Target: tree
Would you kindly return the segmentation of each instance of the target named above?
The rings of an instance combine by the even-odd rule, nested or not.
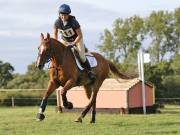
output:
[[[144,38],[143,34],[144,32],[144,20],[137,16],[133,16],[133,17],[128,18],[124,20],[120,19],[115,20],[113,30],[114,39],[114,43],[116,47],[119,51],[119,55],[120,54],[122,55],[118,58],[120,58],[120,57],[125,60],[126,59],[127,59],[130,53],[135,55],[135,56],[137,55],[137,51],[140,47],[141,46],[141,42]]]
[[[12,74],[14,70],[14,68],[11,64],[6,62],[7,63],[3,63],[1,60],[0,62],[0,87],[2,88],[6,87],[7,83],[11,80],[13,79],[13,74]]]
[[[166,12],[162,11],[157,11],[159,12],[152,12],[148,18],[146,20],[146,24],[147,32],[152,39],[151,45],[148,49],[151,54],[151,58],[154,63],[158,63],[164,60],[164,56],[169,52],[172,50],[174,43],[172,39],[173,39],[173,21],[173,17],[171,13]]]
[[[133,70],[134,68],[134,63],[136,67],[136,64],[138,64],[133,62],[136,61],[137,57],[137,51],[140,47],[141,46],[141,42],[144,38],[143,34],[144,32],[144,20],[137,16],[133,16],[133,17],[125,19],[126,20],[119,19],[115,20],[114,23],[112,33],[110,30],[106,29],[105,29],[104,33],[101,38],[102,44],[98,46],[98,47],[103,54],[104,54],[106,58],[110,59],[112,61],[117,64],[125,62],[128,67],[132,67]],[[124,69],[127,70],[126,66]]]
[[[175,47],[174,46],[173,50],[175,53],[175,55],[180,54],[180,7],[176,9],[174,15],[174,32],[173,36],[174,38],[173,39]]]
[[[171,67],[175,75],[180,75],[180,54],[177,54],[172,60]],[[179,83],[180,83],[180,82],[179,81]]]
[[[28,89],[38,89],[47,88],[47,82],[49,78],[48,79],[48,75],[47,71],[37,69],[35,66],[35,63],[31,63],[33,64],[28,65],[28,72],[27,70],[26,74],[22,75],[16,75],[16,76],[13,80],[8,83],[7,88],[11,88]]]
[[[169,75],[172,75],[173,72],[171,68],[170,67],[170,63],[166,61],[162,61],[164,62],[161,62],[155,65],[145,64],[145,80],[149,81],[153,83],[155,87],[155,93],[156,97],[163,97],[167,96],[165,94],[166,89],[163,84],[163,82],[162,84],[164,78]]]
[[[99,50],[101,51],[106,58],[114,62],[116,61],[115,55],[116,53],[116,48],[113,42],[113,36],[111,32],[107,29],[105,29],[104,32],[103,36],[102,34],[101,37],[102,45],[98,45]]]
[[[133,72],[137,72],[137,53],[140,47],[142,47],[142,42],[145,38],[143,37],[145,36],[144,21],[143,19],[137,16],[133,16],[128,19],[129,21],[129,25],[130,29],[129,34],[128,34],[130,38],[129,43],[127,46],[127,53],[125,58],[124,59],[122,68],[127,70],[124,71]]]
[[[164,87],[164,94],[163,94],[165,97],[172,98],[178,97],[179,99],[180,95],[180,75],[168,75],[170,76],[165,76],[167,77],[163,78],[162,84]]]

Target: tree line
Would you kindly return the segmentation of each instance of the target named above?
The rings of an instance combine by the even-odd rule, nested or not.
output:
[[[12,65],[9,63],[3,63],[1,60],[0,62],[0,88],[11,89],[40,89],[47,88],[47,83],[49,78],[47,70],[39,70],[39,69],[35,67],[35,63],[34,62],[27,67],[27,72],[24,74],[13,74],[14,69]]]
[[[180,97],[180,8],[176,8],[173,12],[164,11],[152,12],[147,18],[142,18],[136,15],[132,17],[124,19],[119,18],[114,21],[113,26],[111,30],[105,29],[101,36],[101,44],[97,45],[101,53],[108,59],[109,59],[118,65],[121,70],[132,73],[138,72],[137,59],[137,51],[141,48],[146,52],[150,54],[151,63],[145,65],[145,77],[146,81],[149,81],[153,83],[155,87],[156,97]]]
[[[97,47],[102,55],[117,65],[119,69],[125,72],[136,73],[138,72],[137,65],[137,51],[141,48],[146,52],[150,53],[151,63],[145,64],[145,80],[153,83],[155,88],[156,97],[180,97],[180,8],[176,8],[173,12],[164,11],[152,12],[148,17],[142,18],[136,15],[129,18],[122,19],[120,18],[116,19],[114,22],[111,30],[105,29],[101,35],[100,43]],[[47,70],[39,70],[35,68],[34,63],[28,65],[26,74],[13,74],[14,68],[10,63],[0,61],[0,88],[22,88],[20,89],[46,88],[48,79],[49,79]]]

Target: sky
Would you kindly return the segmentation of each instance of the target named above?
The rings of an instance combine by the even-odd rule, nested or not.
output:
[[[100,37],[103,32],[104,28],[112,29],[112,26],[115,19],[120,18],[125,18],[130,17],[134,15],[138,15],[142,17],[146,17],[153,11],[165,10],[169,11],[173,11],[180,6],[180,0],[147,0],[149,1],[141,0],[90,0],[0,0],[0,60],[4,62],[9,62],[15,69],[15,73],[19,73],[24,74],[27,70],[27,66],[36,60],[37,55],[38,51],[37,48],[40,43],[40,33],[46,34],[48,31],[52,36],[54,22],[58,16],[58,8],[60,5],[65,3],[71,6],[72,13],[80,23],[83,34],[85,44],[90,50],[94,51],[98,51],[96,47],[100,42]]]

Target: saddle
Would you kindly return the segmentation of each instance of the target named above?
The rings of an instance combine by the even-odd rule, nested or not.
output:
[[[77,67],[82,71],[84,70],[83,63],[81,61],[79,54],[76,49],[72,48],[71,49],[71,50],[74,56],[76,63]],[[89,61],[91,67],[96,67],[97,65],[97,61],[93,54],[91,53],[86,49],[85,55],[87,60]]]

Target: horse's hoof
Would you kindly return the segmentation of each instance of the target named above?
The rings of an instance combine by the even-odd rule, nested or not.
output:
[[[95,124],[95,121],[90,121],[90,124]]]
[[[67,109],[73,109],[73,104],[70,102],[69,102],[65,105],[64,103],[64,107]]]
[[[37,113],[36,118],[37,121],[42,121],[45,117],[45,115],[41,113]]]
[[[74,121],[74,122],[81,123],[82,123],[82,118],[79,118]]]

